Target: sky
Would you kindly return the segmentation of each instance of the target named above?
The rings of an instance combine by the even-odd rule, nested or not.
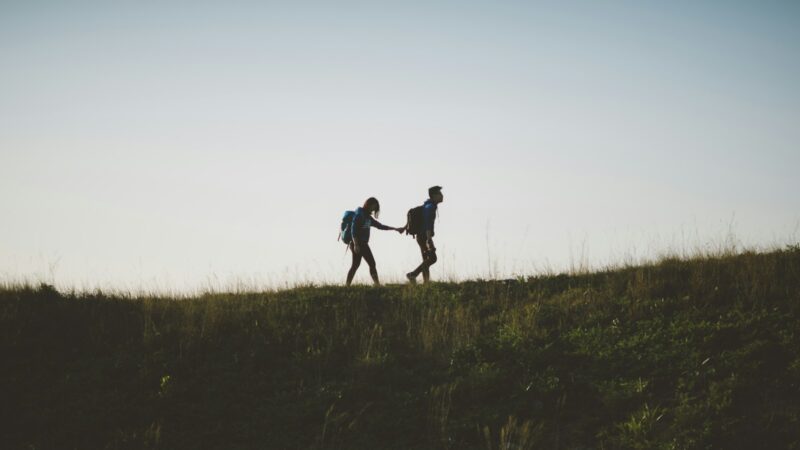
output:
[[[62,288],[181,292],[214,289],[282,287],[303,283],[343,283],[351,258],[336,239],[342,214],[375,195],[380,201],[382,223],[403,226],[407,210],[425,201],[429,185],[442,185],[445,198],[436,227],[439,262],[432,270],[433,279],[503,278],[606,266],[734,244],[739,248],[768,248],[800,241],[800,3],[791,1],[607,1],[466,1],[118,2],[0,1],[0,280],[46,281]],[[382,279],[397,282],[419,263],[419,249],[410,237],[373,229],[371,244]],[[370,281],[365,264],[355,282]]]

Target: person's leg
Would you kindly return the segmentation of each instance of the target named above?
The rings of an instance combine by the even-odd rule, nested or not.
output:
[[[423,282],[426,283],[430,280],[429,261],[429,251],[427,245],[427,240],[424,238],[417,240],[420,247],[423,260],[420,266],[419,270],[423,276]]]
[[[430,272],[429,268],[438,261],[437,256],[435,250],[426,250],[424,257],[423,265],[424,267],[422,271],[423,277],[425,283],[429,282],[430,278]]]
[[[351,251],[352,257],[352,263],[348,273],[347,276],[346,286],[350,286],[356,272],[361,263],[362,255],[353,251],[353,247],[352,242],[349,246]]]
[[[363,258],[369,266],[370,274],[372,278],[375,285],[379,285],[380,284],[377,271],[376,264],[374,257],[368,244],[365,243],[361,245],[362,249],[362,254]]]
[[[424,273],[426,269],[425,263],[427,248],[425,239],[421,235],[417,235],[416,241],[420,249],[421,254],[422,258],[422,262],[416,269],[411,272],[407,273],[407,277],[413,284],[416,278],[420,273]]]

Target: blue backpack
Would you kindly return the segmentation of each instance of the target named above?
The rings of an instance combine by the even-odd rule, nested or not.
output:
[[[344,214],[342,218],[341,226],[341,230],[339,235],[339,239],[347,245],[351,244],[352,238],[352,226],[354,218],[356,214],[355,211],[351,211],[347,210]]]

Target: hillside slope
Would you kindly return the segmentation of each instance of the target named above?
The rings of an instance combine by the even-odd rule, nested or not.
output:
[[[388,449],[608,448],[800,448],[800,249],[792,247],[774,253],[677,260],[583,275],[418,286],[356,287],[311,287],[271,293],[211,294],[192,299],[130,298],[97,294],[62,294],[47,286],[0,289],[0,435],[6,449],[130,448],[197,449],[306,448]]]

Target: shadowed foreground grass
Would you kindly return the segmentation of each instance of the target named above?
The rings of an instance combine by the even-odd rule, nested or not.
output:
[[[683,260],[669,259],[650,265],[582,275],[415,286],[302,288],[272,293],[207,295],[191,299],[129,298],[100,294],[61,294],[47,286],[0,289],[0,438],[7,449],[202,449],[299,448],[334,449],[726,448],[800,448],[800,247],[780,251]]]

